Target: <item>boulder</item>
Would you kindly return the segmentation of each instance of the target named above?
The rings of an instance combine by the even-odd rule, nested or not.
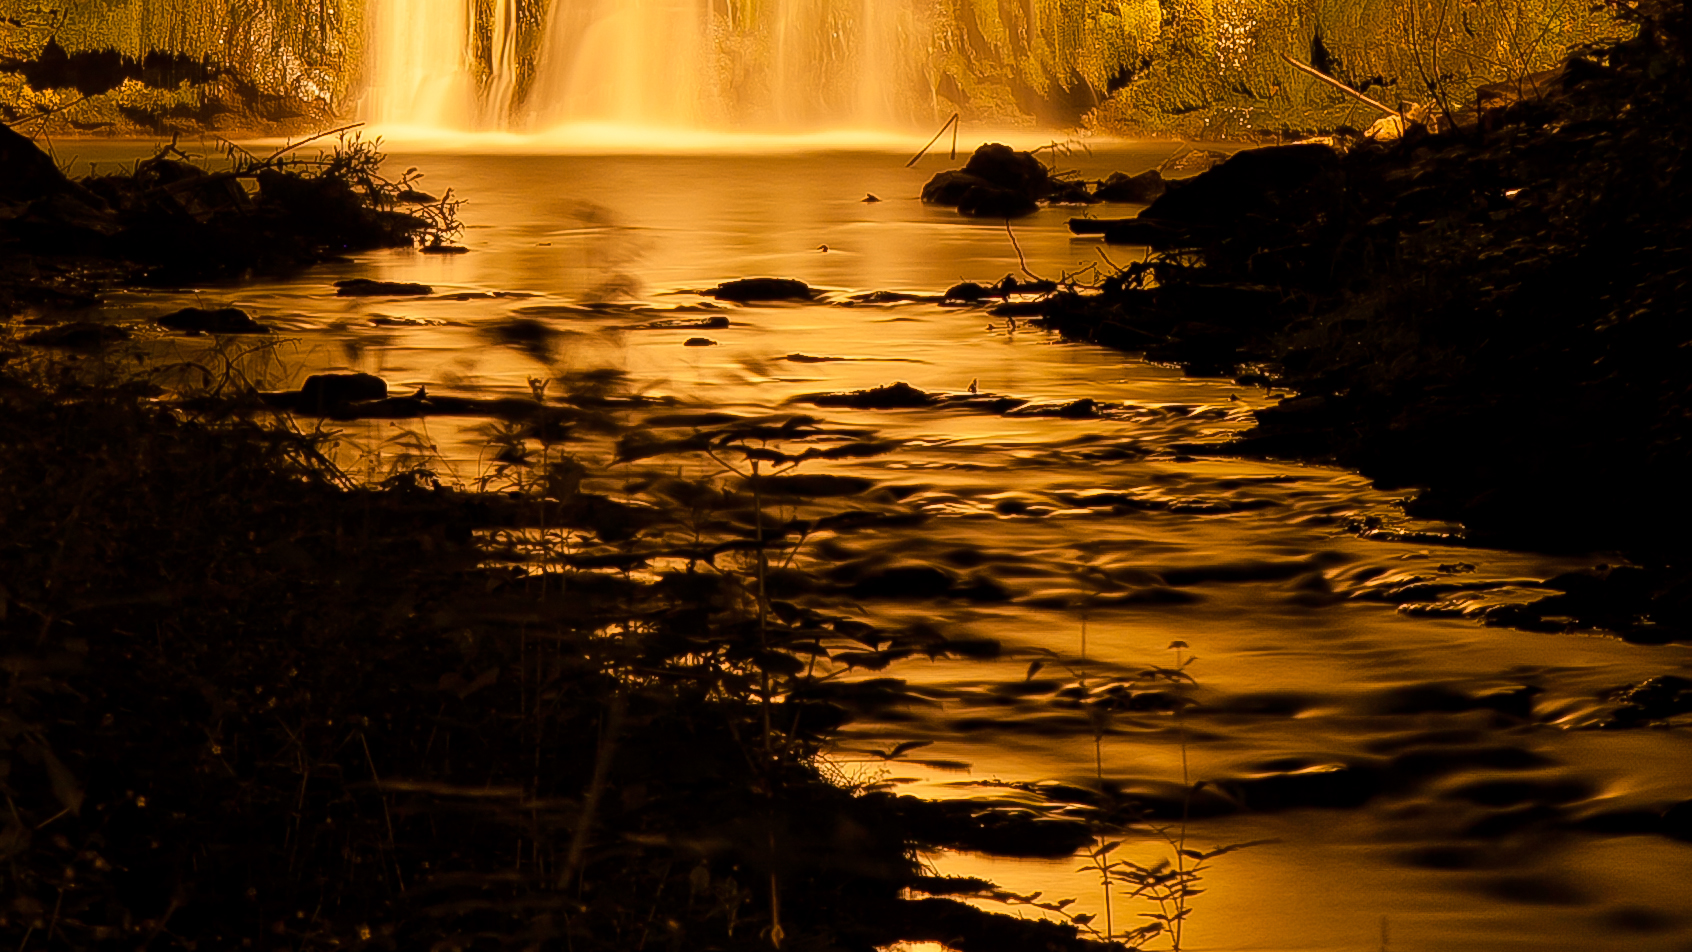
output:
[[[1120,172],[1113,172],[1102,182],[1094,194],[1095,200],[1109,202],[1149,204],[1163,195],[1169,187],[1158,169],[1154,168],[1132,177]]]
[[[355,402],[385,399],[388,395],[387,383],[378,376],[362,373],[331,373],[309,376],[299,392],[298,409],[306,412],[329,413],[342,409]]]
[[[760,302],[795,301],[810,301],[816,294],[804,282],[794,279],[760,277],[741,279],[726,282],[704,293],[708,296],[741,304]]]
[[[1030,152],[1018,152],[1003,144],[989,143],[978,148],[966,164],[964,172],[985,180],[996,187],[1021,192],[1035,199],[1045,198],[1052,191],[1052,181],[1049,171]]]
[[[1038,205],[1035,199],[1024,192],[989,186],[979,186],[968,189],[956,205],[959,213],[969,217],[998,218],[1006,219],[1024,217],[1038,211]]]
[[[961,170],[950,170],[937,173],[923,186],[921,200],[927,204],[934,204],[956,207],[968,191],[975,188],[992,188],[993,184],[982,178]]]
[[[194,334],[204,333],[219,334],[258,334],[271,332],[269,327],[256,321],[244,311],[233,307],[207,309],[195,307],[189,307],[157,318],[155,323],[164,328]]]
[[[939,172],[921,190],[924,203],[952,206],[969,216],[1001,218],[1019,217],[1034,212],[1038,201],[1047,199],[1088,201],[1084,187],[1054,180],[1045,166],[1029,152],[1018,152],[1003,144],[989,143],[978,148],[963,169]]]

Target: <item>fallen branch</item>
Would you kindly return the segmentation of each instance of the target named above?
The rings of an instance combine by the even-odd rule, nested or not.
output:
[[[952,159],[956,159],[956,149],[957,127],[959,123],[960,114],[955,111],[935,135],[924,147],[905,164],[906,169],[914,166],[941,137],[949,127],[953,129]]]
[[[1393,109],[1308,65],[1299,62],[1282,51],[1279,57],[1297,69],[1390,116],[1398,117],[1402,120],[1407,119],[1400,110]]]

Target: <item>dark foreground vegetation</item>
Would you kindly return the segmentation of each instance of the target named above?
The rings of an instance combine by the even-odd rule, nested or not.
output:
[[[838,681],[839,672],[908,656],[992,652],[924,629],[884,631],[787,600],[827,584],[798,570],[804,538],[900,516],[839,505],[865,481],[796,472],[803,462],[880,454],[889,445],[794,414],[752,419],[674,411],[618,392],[615,374],[534,383],[533,399],[481,402],[497,462],[474,486],[444,485],[422,440],[355,479],[328,458],[333,431],[300,428],[280,407],[314,420],[359,400],[392,403],[356,375],[313,377],[291,403],[255,392],[233,347],[187,364],[161,364],[93,332],[48,340],[14,323],[0,345],[0,940],[8,948],[69,949],[869,949],[902,939],[941,940],[963,950],[1107,948],[1073,926],[990,914],[945,896],[990,888],[922,877],[918,847],[982,848],[1013,855],[1067,856],[1094,838],[1095,826],[984,800],[929,804],[837,775],[818,757],[830,732],[854,714],[909,700],[888,683]],[[268,158],[224,176],[161,154],[124,175],[73,184],[17,137],[5,138],[6,307],[73,307],[95,286],[305,263],[337,250],[441,236],[442,222],[401,213],[364,146],[296,166]],[[214,334],[263,332],[241,313],[189,308],[160,323]],[[875,764],[906,756],[907,745],[870,755]]]
[[[1688,17],[1681,4],[1636,4],[1637,39],[1578,53],[1552,73],[1517,78],[1504,104],[1483,109],[1434,99],[1430,120],[1388,144],[1353,138],[1339,153],[1325,144],[1251,150],[1167,193],[1132,220],[1076,220],[1074,230],[1156,250],[1097,287],[1056,294],[1032,309],[1063,333],[1146,353],[1205,374],[1228,373],[1298,394],[1259,414],[1257,427],[1223,451],[1339,461],[1391,487],[1422,487],[1412,512],[1461,521],[1474,541],[1575,551],[1619,550],[1636,565],[1556,580],[1566,596],[1503,621],[1552,628],[1596,623],[1645,641],[1685,637],[1692,628],[1684,525],[1692,524],[1692,499],[1683,489],[1692,455],[1689,224],[1692,220],[1692,76],[1687,61]]]
[[[304,156],[298,150],[318,136],[260,157],[230,145],[225,168],[211,171],[171,144],[127,170],[72,181],[30,140],[0,123],[0,316],[35,307],[61,308],[91,305],[99,288],[125,284],[163,285],[282,272],[358,250],[419,245],[428,250],[450,250],[459,229],[451,196],[437,198],[418,191],[415,169],[392,181],[379,173],[382,156],[375,142],[344,134],[331,154]]]

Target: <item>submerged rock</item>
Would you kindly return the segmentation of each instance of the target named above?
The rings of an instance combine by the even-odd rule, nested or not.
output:
[[[79,321],[60,325],[32,333],[21,338],[22,343],[37,346],[76,349],[90,349],[99,347],[111,342],[130,339],[130,331],[118,326],[85,321]]]
[[[811,301],[817,294],[805,283],[795,279],[759,277],[728,281],[703,293],[708,296],[741,304],[764,302],[797,301]]]
[[[231,307],[209,309],[190,307],[157,318],[156,323],[161,327],[193,334],[205,333],[218,334],[258,334],[271,332],[269,327],[256,321],[243,310]]]
[[[337,296],[408,296],[427,295],[433,293],[433,287],[419,283],[396,282],[358,278],[336,282]]]
[[[1103,181],[1093,195],[1097,201],[1149,204],[1162,196],[1169,188],[1158,169],[1154,168],[1133,176],[1114,171]]]

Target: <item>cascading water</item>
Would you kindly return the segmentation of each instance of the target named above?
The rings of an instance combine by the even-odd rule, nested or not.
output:
[[[467,0],[379,0],[375,7],[372,47],[372,84],[365,112],[368,118],[380,124],[462,129],[472,117],[477,97],[468,54],[470,18]]]
[[[365,115],[381,125],[451,129],[543,130],[576,122],[699,130],[752,129],[886,128],[928,124],[936,110],[927,71],[929,30],[920,0],[550,0],[537,17],[521,18],[518,0],[377,0],[372,48],[372,87]]]

